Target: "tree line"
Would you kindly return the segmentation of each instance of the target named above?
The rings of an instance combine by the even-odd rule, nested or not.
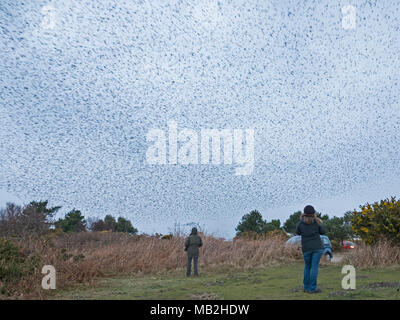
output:
[[[104,219],[95,218],[86,220],[80,210],[74,209],[65,214],[64,218],[55,219],[55,216],[62,206],[48,207],[48,201],[33,201],[23,207],[12,203],[7,203],[5,208],[0,209],[0,236],[9,236],[22,237],[28,235],[36,235],[40,236],[46,234],[51,230],[60,231],[67,233],[72,232],[99,231],[122,232],[131,234],[135,234],[139,231],[133,226],[131,221],[123,217],[114,218],[112,215],[106,215]]]
[[[323,222],[326,228],[326,234],[337,247],[342,241],[359,237],[367,244],[372,244],[377,242],[382,239],[389,240],[394,243],[400,244],[400,201],[393,197],[375,202],[360,205],[359,210],[347,211],[343,217],[334,216],[331,218],[325,214],[317,213],[317,215]],[[294,235],[296,227],[302,213],[301,211],[295,211],[282,225],[280,219],[273,219],[269,222],[263,219],[261,213],[257,210],[253,210],[249,213],[244,215],[236,228],[236,236],[242,236],[251,234],[262,235],[266,235],[271,232],[280,232],[286,234]]]
[[[7,203],[5,208],[0,209],[0,237],[14,236],[21,237],[28,235],[42,235],[52,230],[60,231],[66,233],[72,232],[95,231],[121,232],[135,235],[139,231],[133,226],[131,221],[121,216],[117,218],[107,214],[103,219],[95,218],[86,220],[81,211],[74,209],[65,214],[63,218],[55,219],[56,214],[62,206],[48,207],[48,201],[33,201],[26,205],[22,206],[11,203]],[[359,236],[366,244],[372,244],[383,238],[400,244],[400,200],[392,197],[378,202],[361,205],[359,210],[347,211],[342,218],[335,216],[331,218],[325,214],[317,213],[318,217],[322,220],[326,227],[327,235],[330,239],[339,244],[344,240]],[[237,237],[251,234],[260,235],[266,235],[272,232],[293,235],[302,212],[297,211],[290,215],[282,225],[280,219],[273,219],[269,221],[264,220],[259,210],[253,210],[243,216],[235,229]]]
[[[244,215],[236,228],[236,237],[245,236],[253,234],[260,235],[266,235],[272,232],[276,233],[281,232],[282,234],[295,235],[296,226],[302,213],[301,211],[296,211],[288,217],[282,225],[280,219],[273,219],[268,222],[264,220],[261,214],[258,210],[253,210],[249,213]],[[355,235],[351,225],[351,212],[347,212],[343,217],[336,217],[330,218],[327,214],[323,215],[317,212],[317,216],[322,220],[326,227],[328,237],[340,244],[342,240],[352,239]]]

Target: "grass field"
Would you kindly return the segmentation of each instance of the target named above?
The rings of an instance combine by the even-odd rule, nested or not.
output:
[[[335,252],[332,262],[322,260],[319,284],[324,293],[312,295],[304,294],[302,289],[303,261],[300,249],[293,246],[285,246],[286,239],[282,237],[246,238],[227,240],[207,235],[203,236],[204,245],[201,249],[199,278],[186,278],[184,269],[187,256],[183,249],[185,237],[179,236],[163,239],[157,236],[131,235],[115,232],[78,232],[80,233],[51,234],[46,237],[32,237],[0,241],[0,251],[10,254],[0,256],[0,269],[6,272],[5,282],[0,282],[0,299],[195,299],[393,299],[397,299],[397,289],[400,283],[400,247],[384,241],[369,246],[362,244],[350,252]],[[342,274],[341,265],[352,265],[358,270],[357,289],[351,292],[343,291],[341,287]],[[57,290],[44,290],[41,286],[43,275],[41,271],[43,265],[53,265],[56,271]]]
[[[353,299],[400,299],[398,289],[400,285],[400,267],[365,269],[356,272],[356,289],[348,291],[342,290],[341,283],[343,276],[340,265],[321,265],[318,281],[318,285],[322,292],[317,294],[308,294],[303,292],[302,281],[303,263],[296,262],[285,266],[253,269],[247,271],[219,273],[205,271],[198,277],[185,278],[184,273],[172,272],[149,276],[132,276],[103,278],[98,280],[94,286],[82,285],[59,291],[53,292],[48,298],[53,299],[206,299],[210,300],[221,299]]]

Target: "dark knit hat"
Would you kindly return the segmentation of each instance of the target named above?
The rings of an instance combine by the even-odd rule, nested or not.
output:
[[[315,210],[313,206],[309,205],[307,205],[304,209],[304,214],[309,215],[315,214]]]

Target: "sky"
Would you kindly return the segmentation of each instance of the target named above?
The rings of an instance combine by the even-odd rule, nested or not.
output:
[[[364,203],[399,195],[400,180],[399,131],[400,127],[399,90],[400,67],[399,6],[398,1],[210,1],[40,1],[18,2],[4,0],[0,5],[0,206],[7,201],[26,203],[32,200],[49,200],[49,205],[63,205],[60,216],[76,207],[87,217],[103,217],[107,214],[129,218],[140,231],[166,233],[177,224],[199,223],[207,231],[223,237],[232,237],[241,216],[257,208],[265,219],[286,219],[290,214],[311,203],[319,212],[340,216]],[[168,158],[170,153],[169,121],[177,123],[178,133],[186,129],[200,137],[203,129],[254,131],[254,169],[247,175],[236,175],[237,163],[150,164],[146,155],[153,144],[147,137],[152,129],[165,133]]]

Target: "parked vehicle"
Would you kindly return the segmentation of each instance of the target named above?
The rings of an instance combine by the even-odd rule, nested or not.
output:
[[[353,249],[357,246],[356,245],[354,242],[348,241],[344,240],[346,241],[343,241],[343,249],[348,250]]]
[[[323,254],[328,261],[329,261],[332,259],[333,255],[332,250],[331,243],[328,237],[324,235],[322,235],[320,236],[323,243],[324,248],[323,250]],[[286,241],[286,245],[293,245],[301,247],[301,236],[300,236],[297,235],[290,238]]]

